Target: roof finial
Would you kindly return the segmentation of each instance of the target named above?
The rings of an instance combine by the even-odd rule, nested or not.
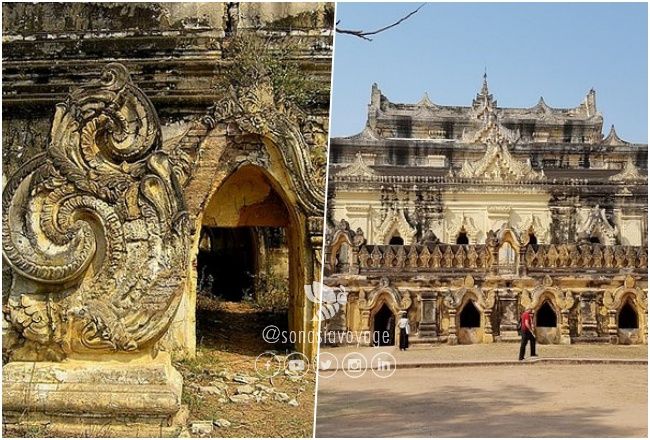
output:
[[[487,78],[487,67],[484,68],[483,83],[481,93],[483,95],[488,95],[489,93],[488,83]]]

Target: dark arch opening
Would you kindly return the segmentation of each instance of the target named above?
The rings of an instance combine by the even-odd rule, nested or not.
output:
[[[529,233],[529,237],[528,244],[531,245],[537,245],[538,243],[537,238],[534,233]]]
[[[395,318],[389,307],[384,303],[374,316],[374,324],[373,345],[378,346],[390,346],[394,345],[395,322]]]
[[[460,314],[460,327],[467,328],[480,328],[480,312],[476,307],[473,301],[468,301],[463,308]]]
[[[537,316],[536,323],[538,327],[557,327],[557,315],[548,301],[544,301],[544,302],[537,312]]]
[[[618,323],[618,327],[622,329],[638,329],[638,317],[636,312],[633,306],[627,300],[619,312]]]
[[[207,227],[202,226],[202,236],[210,238],[209,248],[200,248],[197,260],[197,267],[199,274],[199,293],[219,297],[227,301],[240,301],[252,292],[256,266],[255,256],[257,251],[254,242],[252,228],[245,227],[233,228]]]
[[[457,237],[456,240],[456,244],[464,245],[468,245],[469,243],[469,239],[466,232],[460,232]]]
[[[398,236],[394,236],[390,238],[389,245],[404,245],[404,241],[402,237]]]
[[[600,244],[600,241],[599,237],[595,236],[591,236],[590,235],[589,242],[595,244]]]

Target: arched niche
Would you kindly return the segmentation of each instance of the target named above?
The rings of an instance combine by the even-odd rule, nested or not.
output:
[[[556,344],[560,343],[560,318],[559,307],[555,304],[555,299],[548,291],[539,298],[537,306],[534,309],[535,334],[537,341],[541,344]]]
[[[628,345],[633,344],[638,344],[643,342],[643,336],[640,330],[640,314],[637,306],[635,303],[635,297],[632,293],[628,293],[622,298],[620,307],[617,311],[616,315],[618,342],[620,344]]]
[[[348,227],[347,229],[337,229],[333,236],[332,241],[329,245],[329,261],[328,261],[330,270],[339,272],[340,271],[345,271],[351,263],[352,259],[352,248],[353,244],[350,236],[351,232]]]
[[[368,305],[370,309],[368,326],[371,336],[371,345],[376,346],[393,345],[397,339],[396,324],[399,315],[400,309],[396,291],[392,288],[385,288],[377,291],[372,294]],[[377,325],[382,323],[387,325],[380,326],[383,328],[377,328]],[[380,343],[385,340],[386,336],[388,337],[388,343]]]
[[[405,245],[404,240],[401,236],[397,235],[393,235],[390,239],[388,244],[391,245]]]
[[[458,344],[473,344],[483,342],[485,333],[485,314],[479,300],[480,294],[468,289],[456,310],[456,321]]]
[[[612,291],[606,291],[603,300],[603,304],[608,311],[609,317],[609,325],[608,325],[610,337],[614,337],[619,344],[636,344],[647,343],[647,293],[634,284],[636,284],[635,280],[630,277],[626,280],[624,285]],[[627,328],[621,327],[620,317],[622,312],[625,319],[627,314],[631,319],[630,312],[634,312],[637,327]]]

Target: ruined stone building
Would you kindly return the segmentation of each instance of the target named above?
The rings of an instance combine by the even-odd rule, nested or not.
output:
[[[530,108],[498,108],[485,76],[482,87],[469,106],[445,106],[434,103],[426,95],[416,104],[393,103],[373,84],[366,125],[358,135],[331,139],[325,283],[329,286],[343,286],[348,293],[347,304],[323,328],[330,332],[352,332],[366,343],[396,342],[395,324],[398,312],[407,311],[415,343],[474,343],[515,340],[519,313],[528,305],[535,310],[538,340],[544,343],[600,342],[605,343],[647,343],[647,145],[623,141],[613,127],[605,137],[602,133],[603,118],[596,106],[596,91],[590,90],[582,103],[573,108],[552,108],[542,100]],[[377,337],[385,331],[391,338]]]
[[[11,3],[3,3],[3,219],[3,423],[44,422],[66,434],[87,435],[89,427],[111,425],[111,435],[170,435],[177,433],[182,378],[170,363],[170,357],[192,356],[196,345],[195,320],[197,285],[206,266],[222,296],[240,296],[246,281],[238,269],[256,273],[272,269],[283,271],[288,283],[288,327],[297,331],[315,330],[314,305],[305,299],[304,288],[320,277],[334,5],[326,3]],[[307,80],[286,85],[272,73],[279,60],[298,67],[297,76]],[[315,343],[299,341],[294,348],[308,355],[315,354]],[[215,254],[202,262],[205,252]]]

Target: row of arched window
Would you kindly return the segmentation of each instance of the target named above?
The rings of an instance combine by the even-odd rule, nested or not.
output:
[[[461,328],[478,328],[481,326],[480,313],[473,301],[468,301],[459,314],[459,323]],[[638,329],[638,316],[636,310],[627,300],[619,311],[618,320],[618,327],[622,329]],[[538,327],[557,327],[557,314],[547,300],[542,305],[536,312],[535,322]]]

